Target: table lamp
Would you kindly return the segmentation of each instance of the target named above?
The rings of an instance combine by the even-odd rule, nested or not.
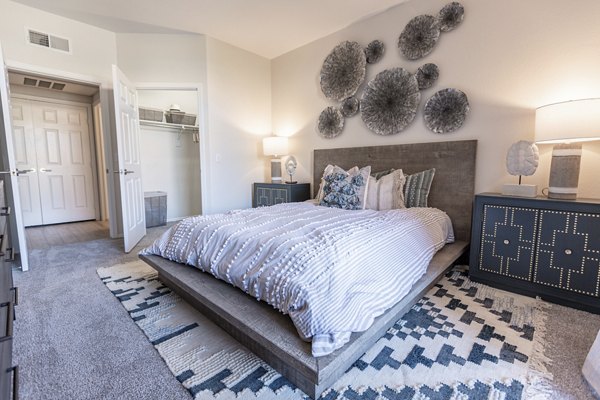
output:
[[[573,200],[577,198],[577,193],[582,147],[581,143],[585,141],[600,140],[600,98],[574,100],[546,105],[536,109],[535,130],[535,141],[539,144],[545,144],[550,143],[555,144],[552,154],[548,192],[548,198]]]
[[[281,160],[279,157],[288,154],[288,137],[272,136],[263,138],[263,152],[265,156],[274,156],[271,160],[271,183],[282,183],[281,164]]]

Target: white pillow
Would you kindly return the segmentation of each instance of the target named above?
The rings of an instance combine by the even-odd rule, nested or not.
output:
[[[337,172],[345,172],[349,174],[354,175],[360,170],[356,165],[347,171],[337,165],[333,165],[329,164],[325,168],[323,172],[316,199],[318,205],[323,199],[323,193],[324,177],[332,173]]]
[[[371,176],[369,178],[369,183],[367,187],[368,193],[366,203],[366,208],[374,210],[385,210],[405,208],[404,199],[404,191],[405,177],[402,170],[395,170],[389,174],[382,177],[378,180]]]

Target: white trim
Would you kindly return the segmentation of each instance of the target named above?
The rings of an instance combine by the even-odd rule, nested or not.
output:
[[[11,97],[23,100],[52,103],[64,105],[86,106],[92,106],[92,103],[88,103],[69,100],[57,99],[49,97],[44,97],[18,93],[11,92]],[[90,96],[83,96],[86,97],[92,97]]]
[[[104,80],[96,76],[86,75],[44,67],[12,60],[7,60],[6,63],[9,72],[17,72],[25,74],[43,75],[43,76],[59,80],[67,80],[78,83],[96,86],[101,86],[101,84]]]

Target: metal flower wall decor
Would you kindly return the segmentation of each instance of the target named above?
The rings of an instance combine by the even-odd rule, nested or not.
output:
[[[410,20],[399,37],[398,46],[403,55],[410,60],[415,60],[423,57],[429,54],[433,49],[438,41],[440,34],[438,19],[430,15],[420,15]]]
[[[380,135],[388,135],[395,134],[403,130],[414,120],[421,97],[416,76],[402,68],[392,68],[377,74],[375,78],[368,83],[360,102],[360,108],[361,118],[369,129]]]
[[[398,47],[403,55],[410,60],[415,60],[423,57],[429,54],[433,49],[437,43],[441,32],[448,32],[454,29],[463,21],[464,15],[464,8],[459,2],[453,2],[444,6],[439,12],[437,17],[430,15],[422,15],[415,17],[409,21],[400,35],[398,41]]]
[[[439,69],[437,65],[432,63],[427,63],[417,69],[416,76],[419,87],[419,90],[423,90],[431,87],[435,83],[439,76]]]
[[[458,26],[463,20],[464,16],[464,7],[460,3],[456,2],[452,2],[443,7],[440,11],[438,15],[439,27],[442,32],[447,32],[452,30]]]
[[[331,106],[324,109],[321,113],[318,120],[318,130],[321,136],[327,139],[335,138],[342,132],[344,124],[344,118],[340,110]]]
[[[350,97],[341,102],[340,110],[341,114],[345,117],[351,117],[355,115],[356,115],[359,110],[360,103],[358,99],[355,97]]]
[[[356,42],[346,41],[335,47],[332,51],[326,58],[322,66],[320,74],[320,85],[323,92],[327,98],[339,101],[354,95],[359,87],[363,82],[365,78],[366,68],[366,57],[365,52],[360,44]]]
[[[373,64],[376,63],[383,57],[385,49],[383,42],[379,40],[375,40],[370,42],[365,49],[366,62],[369,64]]]
[[[379,135],[391,135],[403,131],[415,118],[421,98],[421,91],[431,88],[437,82],[440,73],[437,65],[433,63],[425,63],[413,74],[400,67],[386,69],[375,76],[364,88],[362,95],[356,93],[365,80],[367,66],[380,62],[385,52],[384,43],[380,40],[372,40],[364,48],[356,41],[345,41],[336,46],[326,57],[320,71],[320,82],[321,90],[328,99],[338,102],[337,106],[331,106],[324,109],[318,118],[317,131],[323,138],[334,138],[340,135],[344,127],[345,119],[360,113],[362,120],[369,129]],[[430,54],[438,42],[441,33],[451,31],[461,24],[464,18],[464,6],[457,2],[452,2],[445,5],[436,16],[430,15],[420,15],[411,19],[406,25],[398,38],[397,45],[402,55],[409,60],[417,60]],[[427,128],[436,133],[449,133],[461,128],[470,109],[468,98],[462,91],[455,89],[443,89],[431,96],[425,105],[423,115]]]
[[[436,133],[450,133],[460,128],[463,124],[470,109],[468,99],[465,93],[457,89],[448,88],[437,92],[426,102],[424,110],[424,117],[427,128]]]

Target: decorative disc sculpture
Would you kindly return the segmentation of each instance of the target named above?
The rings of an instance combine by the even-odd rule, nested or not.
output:
[[[432,63],[428,63],[418,68],[416,75],[417,81],[419,86],[419,90],[423,90],[431,87],[437,80],[439,76],[439,69],[437,65]]]
[[[539,162],[539,152],[537,147],[534,142],[522,140],[513,144],[508,150],[506,158],[506,165],[508,173],[515,176],[519,176],[518,184],[504,184],[502,190],[502,194],[506,195],[526,197],[535,197],[537,194],[537,185],[527,184],[522,184],[522,176],[528,176],[532,175],[536,172]]]
[[[358,112],[360,103],[358,99],[355,97],[349,97],[342,102],[340,108],[341,114],[345,117],[352,117]]]
[[[366,62],[369,64],[373,64],[376,63],[383,57],[385,49],[383,42],[379,40],[375,40],[370,42],[365,49]]]
[[[465,93],[457,89],[448,88],[438,91],[426,102],[424,110],[424,117],[426,126],[432,131],[436,133],[450,133],[460,128],[463,124],[470,109],[468,99]]]
[[[506,165],[508,173],[515,176],[519,176],[519,184],[521,180],[521,176],[528,176],[532,175],[536,172],[539,162],[539,151],[534,142],[522,140],[515,143],[508,150],[506,160]]]
[[[447,32],[452,30],[458,26],[463,20],[464,16],[464,8],[461,3],[456,2],[452,2],[443,7],[440,11],[438,17],[439,25],[439,29],[443,32]]]
[[[388,135],[395,134],[403,130],[414,120],[421,97],[415,75],[402,68],[392,68],[381,72],[372,80],[367,85],[360,102],[361,118],[369,129],[379,135]]]
[[[341,113],[337,108],[330,106],[323,110],[320,115],[318,121],[318,131],[323,138],[329,139],[337,137],[342,132],[344,124],[344,118]]]
[[[438,41],[440,34],[438,19],[430,15],[420,15],[410,20],[399,37],[398,46],[403,55],[410,60],[415,60],[424,57],[432,51]]]
[[[365,79],[366,65],[366,57],[365,52],[360,44],[356,42],[345,41],[335,47],[332,51],[326,58],[322,66],[320,74],[320,82],[321,88],[325,96],[330,99],[340,101],[346,98],[354,95],[359,87]]]

